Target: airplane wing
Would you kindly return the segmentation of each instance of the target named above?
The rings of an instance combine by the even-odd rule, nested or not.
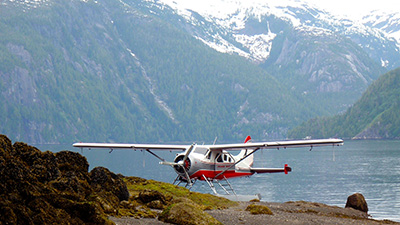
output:
[[[178,151],[184,151],[190,147],[192,145],[173,145],[153,144],[128,144],[108,143],[75,143],[74,142],[73,147],[84,148],[97,148],[118,149],[123,149],[144,150],[159,150]]]
[[[211,150],[231,150],[254,149],[274,149],[285,148],[306,147],[329,146],[336,146],[343,145],[343,139],[314,139],[312,140],[299,140],[287,141],[265,142],[245,143],[235,144],[231,144],[211,145],[207,146]]]
[[[301,140],[287,141],[265,142],[259,142],[251,143],[251,142],[235,144],[204,145],[211,150],[231,150],[254,149],[275,149],[284,148],[305,147],[328,146],[336,146],[343,145],[343,139],[314,139],[312,140]],[[188,149],[191,145],[175,145],[169,144],[165,145],[161,144],[129,144],[107,143],[75,143],[72,147],[85,148],[96,148],[119,149],[149,150],[157,150],[180,151],[184,151]]]

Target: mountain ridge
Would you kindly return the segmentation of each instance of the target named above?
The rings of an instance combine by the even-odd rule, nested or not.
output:
[[[330,117],[316,118],[312,119],[289,131],[288,135],[293,138],[301,138],[306,130],[313,138],[325,137],[324,136],[340,137],[348,139],[400,139],[400,118],[398,113],[400,109],[400,104],[398,98],[400,91],[399,87],[400,81],[400,67],[383,75],[377,80],[367,89],[359,100],[343,114]]]
[[[189,16],[194,20],[186,20],[169,6],[148,1],[108,1],[76,0],[65,2],[56,0],[28,1],[22,2],[9,0],[2,3],[1,7],[6,9],[0,16],[0,80],[1,93],[0,108],[2,126],[0,131],[17,140],[33,143],[69,143],[78,141],[149,142],[212,141],[217,136],[223,142],[240,140],[249,134],[255,134],[264,140],[285,138],[288,130],[304,121],[316,116],[327,115],[343,111],[357,99],[366,88],[385,68],[356,43],[338,33],[326,32],[326,28],[317,29],[310,37],[308,30],[298,30],[285,20],[272,15],[248,16],[244,25],[238,33],[229,33],[227,28],[220,26],[192,10]],[[205,39],[214,40],[213,35],[222,42],[228,41],[245,53],[250,47],[258,50],[257,45],[270,51],[265,62],[256,64],[239,55],[222,53],[204,43]],[[250,33],[255,37],[251,45],[244,46],[250,39]]]
[[[231,54],[237,54],[254,62],[274,76],[281,82],[286,83],[299,95],[305,95],[311,101],[318,99],[329,112],[339,112],[343,111],[356,100],[371,82],[377,78],[379,74],[386,72],[386,67],[390,67],[399,61],[400,57],[397,46],[385,38],[385,34],[378,30],[367,27],[359,23],[335,17],[328,13],[304,2],[292,1],[275,1],[264,3],[253,1],[247,2],[229,1],[207,2],[197,9],[191,2],[162,0],[163,1],[146,1],[147,7],[153,10],[155,14],[161,14],[154,5],[160,4],[164,5],[163,12],[167,7],[173,14],[182,16],[176,21],[168,17],[164,18],[177,24],[210,47],[218,51]],[[208,4],[222,5],[224,10],[218,11],[219,7],[204,7]],[[339,93],[341,100],[337,101],[330,96]],[[374,54],[377,50],[381,54]],[[392,46],[387,48],[382,46]]]
[[[34,143],[69,143],[79,141],[144,142],[175,142],[191,140],[210,141],[217,137],[222,141],[231,141],[241,138],[251,132],[257,132],[261,138],[281,138],[290,126],[316,114],[300,103],[308,101],[294,95],[265,71],[237,56],[226,55],[205,47],[201,42],[148,12],[147,8],[133,7],[118,1],[75,1],[70,2],[52,1],[42,7],[26,9],[9,5],[10,9],[0,20],[3,32],[1,36],[2,62],[0,81],[2,98],[0,106],[2,126],[1,131],[14,139]]]

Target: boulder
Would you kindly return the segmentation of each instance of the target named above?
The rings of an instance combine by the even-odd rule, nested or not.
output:
[[[57,179],[60,175],[60,171],[58,168],[57,160],[55,155],[49,151],[43,152],[36,148],[28,145],[25,143],[20,142],[16,142],[13,146],[13,150],[11,153],[13,156],[18,158],[25,162],[28,169],[30,169],[31,174],[35,177],[41,182],[48,182]]]
[[[66,194],[73,195],[77,195],[84,198],[90,195],[93,191],[89,183],[90,178],[88,172],[89,165],[85,157],[76,152],[66,151],[62,151],[54,154],[56,156],[58,169],[60,170],[61,175],[55,180],[50,182],[51,185],[58,190]]]
[[[129,200],[129,194],[126,183],[122,180],[122,178],[110,171],[106,168],[102,167],[95,167],[90,173],[90,183],[93,188],[97,191],[101,191],[102,190],[107,192],[111,192],[114,195],[118,197],[119,201]]]
[[[356,193],[352,195],[350,195],[347,199],[346,206],[344,207],[349,208],[353,208],[360,211],[367,213],[368,211],[368,206],[366,201],[364,197],[361,193]]]
[[[251,204],[247,206],[245,210],[250,212],[250,213],[254,215],[261,214],[273,215],[272,211],[266,206],[262,205]]]
[[[218,224],[222,224],[217,220],[209,214],[203,211],[202,207],[198,205],[185,202],[180,202],[178,203],[172,204],[164,209],[162,213],[160,214],[158,218],[161,221],[181,225],[203,225]]]
[[[158,200],[159,201],[161,201],[163,203],[167,202],[165,196],[161,193],[155,190],[151,190],[147,189],[142,191],[139,194],[139,200],[144,203],[147,203]]]
[[[140,192],[138,198],[142,203],[146,204],[149,208],[156,209],[164,209],[167,205],[169,201],[169,199],[163,194],[159,192],[160,191],[146,189]]]
[[[21,142],[17,142],[12,146],[10,139],[0,134],[0,224],[113,224],[107,218],[98,202],[96,202],[95,193],[89,184],[88,165],[86,158],[77,153],[64,151],[59,153],[46,152],[42,152],[38,149]]]

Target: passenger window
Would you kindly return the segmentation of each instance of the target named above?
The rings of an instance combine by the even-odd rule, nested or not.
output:
[[[220,154],[217,156],[217,162],[223,162],[222,157]]]

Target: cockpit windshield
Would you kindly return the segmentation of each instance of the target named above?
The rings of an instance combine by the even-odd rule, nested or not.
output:
[[[194,151],[195,153],[204,154],[205,156],[206,152],[207,154],[208,148],[200,146],[196,146],[195,150]]]

